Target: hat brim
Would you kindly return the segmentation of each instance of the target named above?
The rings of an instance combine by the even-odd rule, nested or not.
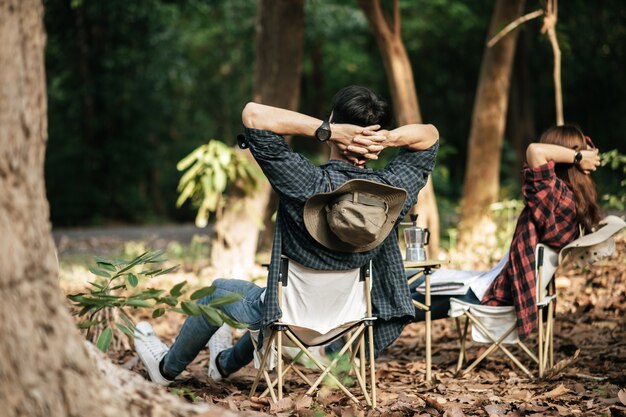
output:
[[[332,192],[317,194],[309,198],[305,204],[303,218],[305,226],[310,235],[318,242],[329,249],[342,252],[364,252],[373,249],[385,240],[395,225],[407,198],[407,193],[404,189],[368,180],[355,179],[347,182]],[[387,219],[381,228],[379,235],[374,241],[365,245],[355,246],[341,240],[331,231],[327,223],[325,205],[336,196],[356,191],[374,195],[387,203],[388,208]]]

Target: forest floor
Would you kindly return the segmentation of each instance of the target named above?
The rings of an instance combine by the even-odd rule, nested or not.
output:
[[[501,353],[485,361],[466,376],[455,376],[458,348],[456,332],[450,320],[435,321],[433,325],[433,382],[425,382],[424,337],[424,323],[415,323],[406,327],[400,338],[377,359],[378,408],[371,410],[356,408],[340,392],[325,385],[310,399],[304,397],[305,387],[292,378],[286,385],[286,399],[272,406],[266,398],[247,398],[256,370],[250,365],[226,379],[216,383],[207,377],[208,351],[203,351],[190,367],[167,390],[192,402],[205,402],[234,410],[256,411],[281,416],[440,416],[451,417],[474,416],[626,416],[626,256],[626,238],[623,233],[615,254],[610,258],[596,263],[588,269],[564,268],[557,272],[557,288],[559,295],[555,328],[555,362],[560,371],[545,379],[531,379],[513,365]],[[99,255],[121,243],[115,238],[83,235],[71,237],[56,233],[55,238],[60,251],[62,288],[67,292],[73,292],[85,281],[92,279],[86,269],[76,267],[88,252]],[[121,366],[148,376],[127,342],[108,352],[110,358]],[[183,321],[183,316],[170,314],[153,321],[155,329],[168,345],[172,342]],[[177,277],[193,283],[210,274],[210,269],[197,266],[185,268]],[[164,242],[133,243],[139,247],[124,245],[124,251],[140,251],[146,245],[168,247],[168,254],[180,252],[180,247]],[[198,263],[205,253],[195,247],[191,262]],[[470,358],[476,357],[482,347],[477,345],[470,351]],[[537,369],[529,360],[522,360],[532,371]],[[136,320],[147,318],[137,315]],[[528,344],[534,346],[532,338]]]

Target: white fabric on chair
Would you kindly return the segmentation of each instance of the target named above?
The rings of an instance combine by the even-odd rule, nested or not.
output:
[[[341,333],[360,320],[366,317],[367,311],[366,301],[364,295],[364,281],[360,281],[360,268],[344,271],[321,271],[308,268],[289,259],[288,283],[282,290],[281,318],[280,323],[288,325],[293,332],[301,341],[310,346],[323,343]]]
[[[449,316],[453,318],[463,316],[467,310],[482,323],[490,332],[493,338],[497,340],[515,324],[516,320],[514,306],[486,306],[474,304],[453,298],[451,298]],[[484,343],[492,343],[491,339],[483,333],[481,329],[476,326],[472,325],[472,338],[475,342]],[[506,344],[513,344],[519,341],[517,331],[513,330],[502,342]]]
[[[462,316],[467,310],[482,323],[485,328],[489,330],[493,338],[498,339],[516,323],[516,318],[514,306],[492,306],[472,304],[467,302],[452,298],[450,302],[449,316],[452,318]],[[540,305],[544,305],[556,297],[554,296],[547,296],[547,290],[549,285],[558,266],[558,253],[543,244],[539,244],[536,249],[535,254],[537,259],[539,248],[543,248],[542,281],[536,280],[537,302]],[[472,324],[472,338],[475,342],[484,343],[492,343],[492,340],[477,327]],[[510,344],[517,343],[519,340],[516,329],[504,339],[503,343]],[[499,265],[501,270],[505,263],[508,256],[508,252]],[[535,273],[537,278],[539,272],[537,266],[539,262],[535,262]],[[493,268],[491,271],[498,268]]]

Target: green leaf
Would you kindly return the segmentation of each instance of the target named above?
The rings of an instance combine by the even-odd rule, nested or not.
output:
[[[221,193],[225,190],[227,183],[227,179],[226,174],[222,168],[218,166],[215,170],[213,181],[214,186],[217,191]]]
[[[180,194],[176,201],[176,207],[179,208],[183,205],[186,200],[191,196],[196,185],[195,181],[190,181],[192,182],[188,182],[183,190]]]
[[[183,281],[173,286],[169,293],[174,297],[178,297],[183,294],[182,288],[187,284],[187,281]]]
[[[163,308],[158,308],[154,310],[152,314],[152,318],[157,318],[163,316],[165,312],[165,309]]]
[[[209,302],[209,306],[216,307],[224,305],[230,304],[239,300],[242,298],[242,294],[233,293],[229,293],[229,294],[216,298]]]
[[[182,171],[186,169],[204,153],[207,145],[201,145],[181,160],[176,165],[177,170]]]
[[[178,299],[175,297],[162,297],[164,298],[159,298],[157,301],[157,303],[164,303],[168,305],[173,307],[177,305],[178,303]]]
[[[142,272],[139,273],[144,275],[148,276],[151,276],[157,274],[163,270],[160,267],[159,269],[155,269]]]
[[[199,305],[203,316],[205,317],[208,322],[216,326],[221,326],[224,322],[223,318],[219,311],[207,305]]]
[[[127,300],[125,304],[129,306],[147,308],[152,307],[152,303],[148,302],[150,301],[134,299],[129,299],[131,300]]]
[[[99,269],[92,267],[88,270],[93,274],[99,276],[106,277],[104,278],[109,278],[111,277],[109,273],[100,269]]]
[[[118,271],[118,274],[122,274],[133,268],[135,266],[141,263],[145,263],[145,257],[150,253],[148,252],[144,252],[144,253],[135,258],[129,262],[126,263],[126,266]]]
[[[104,286],[94,282],[89,282],[89,284],[96,288],[100,290],[102,290],[106,287]]]
[[[100,335],[96,343],[96,345],[102,352],[106,352],[109,348],[112,340],[112,328],[108,327],[104,329],[104,330]]]
[[[137,286],[139,281],[138,277],[134,274],[130,273],[127,276],[127,281],[133,288]]]
[[[232,319],[226,315],[222,313],[222,317],[225,323],[234,328],[243,329],[247,328],[248,326],[247,324],[238,322]]]
[[[134,339],[135,337],[134,333],[127,327],[118,323],[116,323],[116,327],[125,334]]]
[[[180,266],[181,265],[176,265],[169,268],[163,270],[155,274],[154,276],[158,276],[163,275],[176,271]]]
[[[133,332],[137,331],[136,330],[136,327],[132,321],[123,310],[121,311],[120,312],[120,316],[127,326]]]
[[[159,297],[164,293],[165,293],[165,290],[159,289],[149,289],[138,292],[131,297],[134,299],[140,299],[144,300],[151,299],[155,299]]]
[[[117,271],[116,270],[115,266],[111,263],[110,262],[106,262],[98,261],[97,263],[98,267],[103,268],[101,269],[107,270],[113,272]]]
[[[196,300],[212,294],[216,291],[216,287],[212,286],[210,287],[204,287],[192,293],[190,297],[191,300]]]
[[[81,321],[78,325],[78,328],[81,329],[86,329],[94,325],[101,323],[101,320],[87,320],[82,322]]]
[[[183,301],[181,304],[182,309],[185,313],[186,314],[190,316],[197,316],[202,314],[202,311],[199,305],[195,303],[188,301]]]

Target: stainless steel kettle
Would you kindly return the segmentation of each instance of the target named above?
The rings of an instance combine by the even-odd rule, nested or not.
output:
[[[419,262],[424,261],[427,259],[425,247],[429,243],[430,233],[428,228],[417,227],[417,214],[410,214],[411,223],[401,223],[401,225],[409,225],[404,230],[404,234],[406,246],[406,261]]]

